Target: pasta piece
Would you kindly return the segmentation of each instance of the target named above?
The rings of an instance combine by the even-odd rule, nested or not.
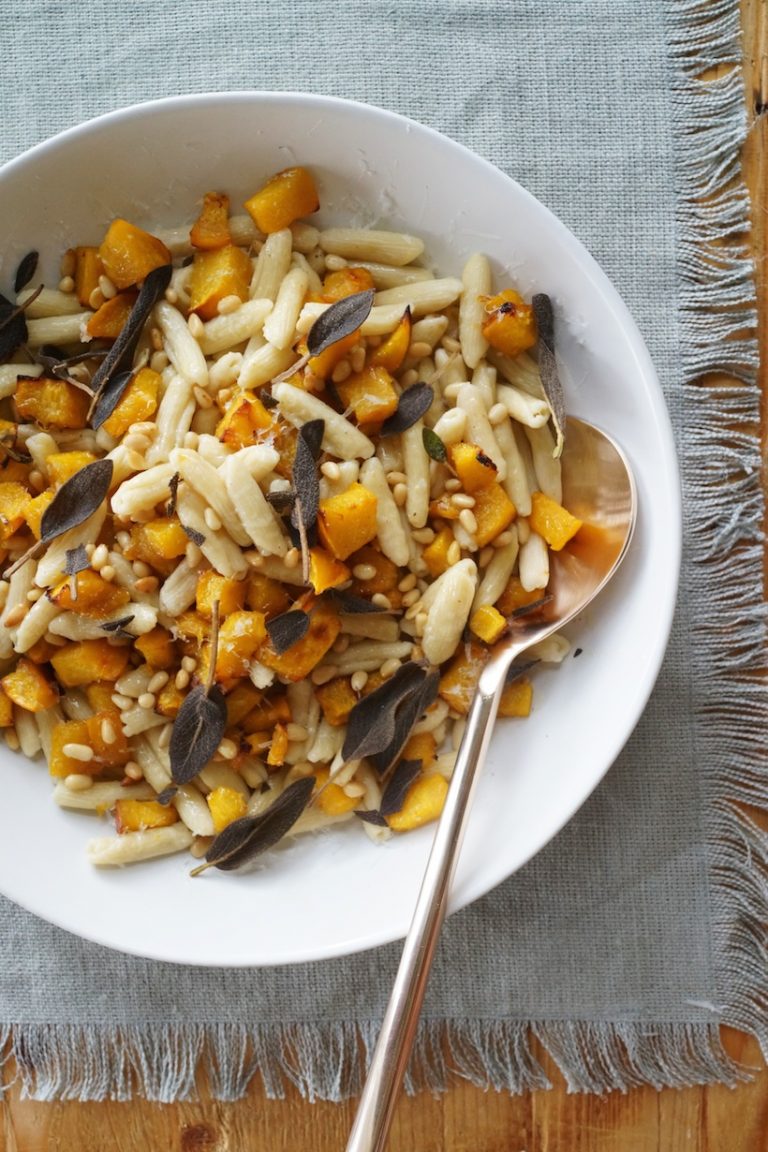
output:
[[[409,264],[423,254],[424,242],[418,238],[405,233],[349,228],[333,228],[320,231],[319,242],[324,252],[355,260],[367,260],[397,266]]]
[[[180,374],[173,376],[164,393],[156,417],[157,434],[146,456],[148,465],[158,464],[167,460],[172,449],[181,444],[190,427],[195,408],[195,401],[192,390],[193,384],[187,376]]]
[[[160,300],[156,306],[155,311],[157,322],[163,336],[165,350],[177,373],[186,380],[190,387],[197,385],[203,388],[208,386],[208,367],[200,346],[192,335],[188,326],[180,312],[165,300]]]
[[[525,434],[530,445],[533,464],[538,488],[558,504],[562,504],[562,480],[560,459],[555,456],[556,449],[554,437],[548,424],[535,428],[525,427]]]
[[[113,836],[105,836],[92,839],[87,846],[87,855],[91,864],[97,867],[116,867],[182,851],[190,847],[194,836],[182,821],[172,825]]]
[[[44,288],[40,291],[36,288],[28,287],[17,293],[16,300],[17,305],[24,305],[32,296],[36,297],[25,307],[25,315],[27,319],[36,319],[77,314],[82,312],[82,307],[75,293],[65,293],[55,289]]]
[[[421,642],[425,657],[434,665],[440,664],[451,657],[459,643],[471,609],[477,582],[477,567],[471,559],[465,559],[449,568],[437,578],[424,595],[422,602],[427,611],[427,617]]]
[[[0,399],[5,399],[14,394],[17,388],[19,376],[36,377],[41,375],[43,370],[41,365],[33,364],[25,364],[9,363],[0,365]]]
[[[344,460],[359,458],[367,459],[374,454],[374,446],[371,440],[355,426],[329,406],[311,394],[288,383],[284,382],[273,387],[272,392],[273,396],[278,402],[284,415],[290,422],[299,427],[309,420],[324,419],[325,425],[322,446],[325,450]]]
[[[288,349],[293,341],[298,318],[308,287],[308,278],[303,269],[296,267],[290,269],[282,281],[276,298],[274,307],[264,323],[264,335],[268,342],[280,350]]]
[[[261,333],[266,319],[272,310],[272,301],[262,298],[245,301],[233,312],[215,317],[204,324],[199,343],[201,350],[205,356],[211,356],[229,349],[248,340],[253,336]],[[212,374],[212,367],[209,371],[209,381]]]
[[[546,543],[537,533],[531,532],[528,537],[521,545],[519,556],[519,575],[522,586],[527,592],[546,587],[549,581],[549,556]]]
[[[87,790],[75,791],[68,788],[64,781],[57,781],[53,793],[53,800],[59,807],[76,810],[102,812],[112,808],[119,799],[149,800],[154,798],[155,794],[152,788],[145,782],[125,786],[118,782],[95,782]]]
[[[290,228],[285,228],[267,236],[256,261],[250,288],[250,297],[275,301],[281,284],[290,267],[293,242],[293,237]]]
[[[465,411],[467,416],[466,436],[469,441],[478,445],[493,461],[496,466],[498,480],[503,482],[507,473],[506,462],[488,418],[486,406],[481,393],[475,385],[468,383],[462,383],[459,388],[456,400],[457,405]]]
[[[223,478],[218,469],[203,459],[198,452],[188,449],[174,449],[170,455],[170,463],[173,468],[218,515],[225,530],[236,543],[246,547],[250,546],[250,537],[243,529],[235,505],[228,492]]]
[[[223,576],[234,577],[247,572],[248,565],[241,550],[223,529],[212,530],[205,519],[205,502],[186,485],[180,485],[177,497],[177,509],[180,520],[188,528],[199,534],[203,538],[199,545],[202,552],[213,568]]]
[[[421,316],[447,308],[458,300],[462,290],[462,283],[458,278],[450,278],[427,280],[387,289],[376,294],[375,303],[378,307],[396,304],[410,307],[412,315]]]
[[[86,336],[85,331],[88,322],[93,314],[90,310],[69,315],[51,316],[39,319],[32,319],[27,321],[27,338],[26,342],[30,347],[37,348],[45,344],[63,345],[79,343]]]
[[[296,354],[290,349],[280,349],[265,341],[260,336],[252,338],[243,355],[238,381],[239,388],[251,390],[268,383],[275,377],[287,370],[296,359]]]
[[[401,434],[400,439],[404,469],[407,479],[407,492],[405,508],[408,521],[413,528],[422,528],[427,522],[430,492],[430,459],[423,444],[423,421],[419,420]]]
[[[497,400],[505,406],[511,418],[532,428],[540,427],[549,420],[550,412],[547,402],[542,398],[535,397],[517,388],[507,384],[497,385]]]
[[[462,274],[463,289],[459,313],[459,338],[463,358],[467,366],[473,370],[477,367],[487,351],[488,343],[482,333],[482,325],[486,318],[485,308],[481,297],[491,294],[491,271],[488,259],[484,254],[475,253],[470,256],[465,264]]]
[[[494,605],[506,587],[513,572],[517,560],[519,549],[519,542],[516,528],[513,524],[508,530],[512,536],[509,544],[495,549],[494,554],[486,567],[476,592],[472,607],[474,611],[482,605]]]
[[[376,457],[372,457],[365,461],[360,471],[360,479],[363,485],[376,496],[377,537],[383,553],[398,566],[404,566],[408,563],[410,552],[407,533],[404,528],[381,461]]]
[[[282,557],[288,552],[290,544],[278,516],[266,499],[258,484],[253,478],[246,464],[239,453],[229,458],[221,467],[220,473],[223,478],[227,493],[234,507],[238,509],[239,519],[251,542],[264,554],[270,554]]]

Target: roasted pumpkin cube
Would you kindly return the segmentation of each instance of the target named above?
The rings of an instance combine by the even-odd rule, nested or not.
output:
[[[227,407],[216,429],[217,437],[235,451],[255,443],[259,433],[271,427],[273,423],[272,417],[259,398],[249,392],[242,392],[235,395]]]
[[[0,540],[5,541],[15,534],[25,522],[26,512],[31,502],[30,494],[20,483],[8,482],[0,484]]]
[[[268,619],[289,609],[291,602],[290,597],[284,587],[280,582],[254,570],[248,574],[246,581],[246,604],[249,610],[261,612]]]
[[[34,498],[30,499],[25,508],[24,518],[31,532],[38,541],[41,537],[41,523],[42,517],[46,509],[52,501],[55,494],[52,489],[46,489]]]
[[[235,611],[225,618],[219,630],[217,659],[216,660],[216,679],[220,681],[240,677],[247,674],[250,664],[266,636],[265,619],[261,612]],[[200,676],[204,674],[201,668]]]
[[[132,424],[150,420],[157,410],[159,390],[161,379],[160,374],[145,366],[134,375],[112,413],[103,425],[108,434],[118,439],[126,433]]]
[[[159,670],[166,670],[175,666],[178,656],[175,644],[172,636],[164,627],[158,626],[134,640],[134,646],[146,662],[152,667]]]
[[[68,577],[51,590],[48,595],[52,602],[65,611],[70,611],[96,619],[106,617],[129,603],[130,595],[128,590],[116,584],[110,583],[103,579],[99,573],[89,569],[84,569],[75,576],[76,596],[72,596],[72,580]]]
[[[140,560],[162,571],[167,571],[166,563],[184,556],[189,540],[180,523],[175,517],[162,517],[144,523],[134,524],[131,529],[131,537],[129,545],[124,550],[125,557],[131,561]]]
[[[245,795],[237,789],[222,786],[213,789],[206,798],[213,822],[214,829],[217,834],[235,820],[240,818],[246,814],[247,802]]]
[[[36,664],[45,664],[49,662],[52,654],[56,651],[58,646],[50,643],[43,637],[28,649],[26,653],[27,658]]]
[[[482,548],[493,541],[499,534],[505,530],[516,516],[515,506],[498,482],[486,488],[477,489],[474,493],[475,504],[473,511],[477,524],[476,538],[478,547]]]
[[[0,686],[0,728],[5,728],[13,726],[13,703],[10,697],[6,693],[4,689]]]
[[[319,501],[318,530],[322,544],[338,559],[343,560],[375,538],[377,531],[377,497],[360,483],[354,483],[345,492]]]
[[[176,808],[171,804],[164,805],[152,800],[120,799],[115,803],[115,825],[118,833],[122,834],[169,826],[177,822],[179,818]]]
[[[258,689],[248,680],[242,680],[227,694],[225,699],[227,714],[227,727],[231,728],[238,724],[256,707],[260,704],[262,697],[262,691]]]
[[[44,428],[59,429],[81,429],[86,426],[89,403],[88,394],[66,381],[42,376],[38,377],[19,377],[14,400],[19,419],[36,422]]]
[[[582,526],[583,521],[571,515],[564,507],[541,491],[531,493],[531,512],[529,518],[530,528],[544,539],[553,551],[560,551],[567,542],[575,536]]]
[[[522,677],[507,685],[503,690],[499,706],[499,715],[506,717],[518,717],[523,718],[530,715],[533,693],[533,686],[527,678]]]
[[[493,606],[485,604],[478,607],[471,615],[469,625],[472,632],[487,644],[491,645],[495,643],[507,628],[507,619]]]
[[[80,687],[96,681],[116,681],[123,673],[128,665],[130,649],[124,646],[111,645],[106,638],[79,641],[70,643],[58,649],[51,659],[52,664],[58,680],[64,687]]]
[[[257,734],[270,730],[277,723],[288,724],[291,720],[291,714],[290,705],[286,695],[280,694],[260,701],[257,706],[248,713],[243,721],[243,730],[249,734]]]
[[[196,253],[188,283],[190,301],[189,310],[205,320],[210,320],[218,314],[218,305],[223,298],[235,295],[242,301],[248,300],[252,268],[251,260],[244,250],[230,244],[223,247]]]
[[[7,697],[16,705],[30,712],[39,712],[52,707],[58,703],[59,696],[56,686],[37,664],[22,655],[13,671],[7,674],[0,682]]]
[[[270,436],[267,441],[279,453],[279,460],[275,467],[275,472],[284,479],[291,479],[298,437],[298,429],[284,420],[277,420],[273,426]]]
[[[75,288],[75,293],[80,304],[84,307],[89,307],[91,294],[99,287],[99,280],[104,271],[99,255],[98,248],[93,246],[79,246],[74,249],[75,259],[75,270],[74,274]]]
[[[436,535],[432,542],[423,549],[422,557],[431,576],[435,578],[445,572],[450,565],[448,559],[448,551],[454,540],[454,535],[450,527],[444,527]]]
[[[512,615],[518,609],[529,605],[543,598],[546,594],[546,588],[535,589],[531,591],[525,590],[518,576],[512,576],[497,601],[495,606],[502,615],[507,617]]]
[[[448,782],[445,777],[437,773],[417,776],[407,791],[401,810],[386,818],[392,830],[400,832],[410,831],[438,819],[442,811],[448,791]]]
[[[46,458],[46,466],[51,483],[58,488],[82,468],[88,464],[94,462],[97,458],[92,452],[80,450],[58,453],[53,453]]]
[[[482,334],[491,346],[507,356],[514,357],[536,345],[537,335],[536,325],[532,307],[525,302],[520,294],[510,288],[494,296],[481,298],[488,316],[482,326]]]
[[[358,424],[380,423],[393,414],[398,407],[398,397],[391,374],[384,368],[377,366],[368,366],[358,373],[351,374],[346,380],[335,385],[338,396],[345,409],[351,409]]]
[[[63,778],[72,773],[92,775],[100,775],[103,765],[95,763],[95,758],[85,761],[66,755],[64,749],[67,744],[76,744],[90,747],[88,726],[85,720],[75,720],[56,725],[51,735],[51,752],[49,762],[49,772],[52,777]]]
[[[322,299],[330,304],[339,300],[358,293],[373,289],[375,287],[373,277],[368,269],[351,265],[344,268],[327,273],[323,280]]]
[[[452,502],[449,495],[445,494],[431,501],[429,505],[429,517],[434,520],[439,519],[454,521],[458,520],[460,515],[460,508]]]
[[[369,362],[371,366],[385,368],[390,374],[395,375],[401,367],[408,353],[411,339],[412,323],[410,307],[407,307],[401,319],[396,327],[370,355]]]
[[[137,298],[137,294],[134,290],[117,294],[104,302],[87,322],[86,327],[89,336],[95,339],[116,340],[126,323]]]
[[[243,610],[247,588],[245,581],[225,577],[212,570],[205,570],[199,577],[196,594],[196,604],[198,613],[207,619],[212,619],[214,604],[218,601],[220,617],[228,616],[233,612]]]
[[[325,719],[331,726],[338,727],[346,724],[351,711],[357,703],[357,696],[351,686],[351,677],[336,677],[325,684],[315,687],[314,691]]]
[[[174,680],[172,678],[160,691],[156,698],[155,710],[160,714],[170,719],[175,718],[186,696],[187,692],[176,687]]]
[[[497,468],[493,461],[478,445],[465,442],[460,442],[449,446],[448,451],[449,459],[465,492],[473,493],[480,489],[488,487],[497,480]]]
[[[430,732],[420,732],[411,734],[403,749],[402,758],[406,760],[420,761],[424,770],[428,769],[434,763],[436,755],[436,741],[434,735]]]
[[[350,589],[353,594],[369,598],[378,593],[384,594],[392,601],[393,595],[397,593],[397,586],[401,573],[397,566],[389,558],[372,546],[366,546],[350,557],[350,566],[353,570],[362,566],[375,569],[372,575],[362,580],[356,576]],[[393,607],[399,606],[393,600]]]
[[[360,799],[356,797],[351,797],[346,794],[341,786],[329,780],[330,774],[328,768],[312,769],[316,781],[314,797],[314,803],[325,815],[334,816],[342,815],[354,810],[360,803]]]
[[[315,182],[310,172],[302,167],[291,167],[276,173],[251,197],[245,202],[244,207],[260,231],[268,234],[289,227],[293,222],[317,211],[320,205]]]
[[[455,712],[464,715],[468,712],[481,671],[488,657],[488,650],[476,641],[470,641],[459,649],[450,662],[446,670],[441,677],[439,687],[439,694]]]
[[[350,569],[324,549],[319,547],[309,549],[309,582],[317,595],[329,589],[340,586],[350,579]]]
[[[320,600],[311,612],[308,630],[304,637],[282,654],[276,654],[268,643],[264,645],[259,654],[259,659],[285,679],[294,682],[304,679],[323,658],[335,641],[341,629],[341,623],[335,607]]]
[[[104,712],[119,715],[119,711],[112,700],[112,696],[116,691],[114,684],[107,682],[98,682],[84,686],[85,694],[89,704],[94,712]]]
[[[310,358],[308,366],[313,375],[323,380],[330,376],[334,369],[360,341],[360,330],[358,329],[352,333],[331,344],[319,354]]]
[[[130,758],[130,751],[127,738],[115,713],[114,704],[86,719],[87,740],[85,742],[94,750],[94,759],[99,765],[107,767],[118,767],[127,763]]]
[[[231,237],[228,220],[229,210],[229,198],[225,193],[207,192],[204,196],[201,210],[190,231],[190,241],[193,247],[203,250],[213,250],[222,248],[231,243]]]
[[[268,767],[279,767],[284,763],[286,755],[288,751],[289,742],[287,730],[282,723],[277,723],[274,728],[266,762]]]
[[[175,620],[173,627],[176,637],[183,641],[191,642],[196,649],[201,648],[203,644],[209,641],[211,630],[211,623],[195,611],[190,610],[180,614]]]
[[[171,252],[159,238],[121,218],[116,218],[110,225],[98,251],[104,270],[118,290],[129,288],[140,283],[154,269],[172,262]]]

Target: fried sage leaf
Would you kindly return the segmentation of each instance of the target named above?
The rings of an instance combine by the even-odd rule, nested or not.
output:
[[[554,317],[551,299],[547,294],[542,293],[533,296],[532,304],[538,335],[538,363],[545,397],[550,407],[556,439],[555,457],[559,457],[563,449],[565,433],[566,414],[562,384],[559,377],[555,354]]]
[[[306,808],[315,785],[315,777],[310,776],[296,780],[287,786],[270,806],[258,815],[246,816],[232,822],[217,835],[206,854],[206,863],[193,871],[193,876],[211,865],[225,871],[235,870],[249,863],[259,855],[275,845],[288,833]]]
[[[215,684],[208,692],[205,685],[197,685],[185,698],[174,721],[169,748],[171,775],[175,784],[182,785],[189,782],[207,765],[214,755],[224,734],[227,717],[226,704],[221,690]]]
[[[75,576],[80,572],[86,569],[91,565],[86,551],[84,545],[78,545],[76,548],[67,550],[65,556],[64,574],[71,576]]]
[[[396,712],[393,736],[388,745],[379,752],[369,755],[370,764],[381,774],[385,773],[397,760],[402,753],[416,723],[437,696],[439,685],[439,671],[435,669],[426,675],[420,686],[403,699]]]
[[[401,811],[408,789],[421,771],[422,765],[421,760],[401,760],[396,766],[383,792],[380,804],[380,813],[384,816],[393,815]]]
[[[316,356],[333,344],[356,331],[368,317],[372,307],[375,294],[374,290],[371,289],[342,298],[333,304],[319,316],[312,326],[307,336],[307,348],[310,356]]]
[[[170,282],[172,271],[172,264],[167,264],[156,268],[147,275],[138,296],[118,337],[107,355],[95,373],[91,383],[96,397],[100,395],[109,379],[117,373],[132,366],[133,356],[144,326],[154,306],[164,293]],[[92,413],[95,408],[95,403],[92,407]]]
[[[27,340],[28,332],[23,310],[0,293],[0,362],[9,359],[18,348]]]
[[[433,402],[434,392],[430,385],[422,382],[418,382],[405,390],[399,397],[398,406],[395,412],[383,422],[380,433],[381,437],[402,433],[415,424],[428,410]]]
[[[98,508],[107,495],[113,476],[113,461],[105,458],[86,465],[73,474],[61,487],[43,514],[41,521],[41,542],[45,544],[87,520]]]
[[[25,255],[20,262],[17,268],[14,281],[14,290],[17,292],[21,291],[27,285],[34,275],[38,265],[39,255],[38,251],[32,250]]]
[[[91,425],[93,429],[98,430],[112,414],[123,396],[135,373],[132,369],[112,375],[106,380],[98,394],[94,404],[91,419]]]
[[[277,512],[283,512],[292,508],[296,499],[295,493],[289,488],[266,493],[266,500]]]
[[[443,463],[447,461],[447,451],[444,442],[436,432],[430,428],[424,427],[422,431],[422,438],[425,450],[430,458],[439,463]]]
[[[273,649],[277,655],[281,655],[305,636],[309,627],[309,615],[301,610],[290,610],[279,615],[266,622],[266,627]]]
[[[381,827],[388,827],[388,823],[384,816],[377,810],[374,809],[370,810],[354,810],[354,815],[358,817],[362,822]]]
[[[127,625],[133,621],[135,615],[131,614],[114,620],[102,622],[100,626],[103,631],[112,634],[133,640],[134,638],[127,630]]]
[[[205,535],[197,530],[182,523],[180,523],[181,528],[190,540],[200,548],[205,543],[206,537]]]
[[[426,678],[426,669],[412,661],[400,666],[394,675],[353,707],[349,715],[346,735],[342,750],[342,757],[347,761],[381,753],[388,749],[397,735],[397,715],[404,702],[419,692]]]
[[[308,421],[300,430],[296,445],[296,452],[292,468],[292,483],[295,499],[290,520],[294,527],[299,527],[299,512],[296,506],[300,503],[301,518],[309,536],[316,523],[319,504],[319,482],[317,462],[325,426],[324,419]]]
[[[339,610],[348,614],[369,614],[386,612],[391,610],[374,604],[366,598],[357,596],[345,590],[339,589],[331,589],[328,593],[337,603]]]

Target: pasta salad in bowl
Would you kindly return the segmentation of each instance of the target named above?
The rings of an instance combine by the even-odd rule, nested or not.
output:
[[[573,363],[595,355],[589,341],[569,359],[569,322],[617,310],[609,285],[566,231],[508,178],[424,128],[421,145],[479,189],[496,180],[542,229],[540,260],[519,225],[489,244],[479,204],[463,218],[442,189],[429,211],[414,211],[430,167],[397,136],[400,118],[340,101],[259,93],[158,102],[93,122],[34,150],[0,174],[15,228],[3,260],[0,306],[0,551],[0,719],[14,778],[8,807],[31,812],[56,845],[58,870],[77,876],[84,898],[62,904],[33,881],[16,885],[0,854],[0,888],[60,924],[125,950],[201,963],[271,963],[354,950],[404,932],[432,822],[439,816],[476,679],[495,640],[547,600],[549,555],[587,527],[563,504],[560,457]],[[536,751],[535,729],[556,737],[543,771],[557,781],[573,707],[559,704],[579,648],[559,634],[538,647],[510,679],[501,706],[497,744],[523,762],[504,770],[536,826],[510,850],[502,829],[479,867],[470,840],[458,901],[479,895],[544,843],[593,787],[630,731],[650,689],[670,624],[664,613],[646,675],[592,754],[589,768],[542,817],[542,799],[523,766]],[[656,500],[668,502],[675,471],[653,370],[625,356],[635,437],[658,440],[669,456]],[[147,136],[168,170],[155,186],[109,168],[137,134]],[[612,599],[639,603],[643,574],[630,572],[578,643],[611,653]],[[63,185],[23,198],[24,173],[64,158]],[[325,887],[344,881],[345,902],[323,916],[301,884],[311,874]],[[89,206],[76,201],[78,151],[96,149],[96,183]],[[479,826],[510,788],[498,777],[501,751],[481,789]],[[244,898],[275,926],[257,941],[234,914]],[[130,917],[157,884],[167,887],[169,916]],[[365,164],[332,140],[341,124],[365,140]],[[611,317],[612,338],[644,352],[627,316]],[[117,914],[88,915],[87,896],[113,891]],[[215,910],[219,940],[201,940],[205,909]],[[600,382],[578,407],[590,417],[600,408]],[[176,142],[178,133],[194,135],[197,165]],[[320,142],[305,121],[311,107],[321,115]],[[388,173],[385,197],[373,195],[376,171]],[[672,507],[668,531],[673,561],[676,525]]]

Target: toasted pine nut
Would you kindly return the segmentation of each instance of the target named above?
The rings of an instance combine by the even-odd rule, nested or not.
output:
[[[88,762],[92,760],[95,754],[93,748],[87,745],[73,742],[64,744],[62,750],[63,754],[68,757],[83,762]]]

